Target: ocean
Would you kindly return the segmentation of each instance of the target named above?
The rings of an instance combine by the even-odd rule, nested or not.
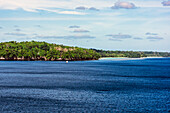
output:
[[[71,113],[96,113],[135,112],[142,113],[146,112],[153,113],[166,113],[170,112],[170,58],[158,58],[136,59],[111,59],[98,60],[94,61],[70,61],[67,63],[63,61],[0,61],[0,113]]]

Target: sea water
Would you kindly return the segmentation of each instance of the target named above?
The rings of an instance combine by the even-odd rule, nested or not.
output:
[[[170,58],[149,58],[147,59],[128,59],[124,60],[120,59],[114,60],[113,59],[93,61],[69,61],[68,63],[60,61],[0,61],[0,113],[13,113],[17,112],[22,113],[57,113],[55,112],[68,113],[72,112],[81,113],[98,113],[131,112],[145,112],[162,113],[166,113],[170,112]]]

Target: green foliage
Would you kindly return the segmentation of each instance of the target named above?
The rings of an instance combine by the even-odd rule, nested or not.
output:
[[[101,50],[91,49],[93,50],[100,54],[102,57],[126,57],[133,58],[148,57],[161,57],[159,56],[166,57],[170,57],[170,53],[166,52],[145,52],[137,51],[139,52],[129,51],[109,51]]]
[[[144,54],[148,55],[146,56],[155,57],[170,57],[170,53],[168,52],[154,52],[150,51],[152,52],[144,52]]]
[[[122,51],[109,51],[92,49],[88,49],[76,47],[72,47],[61,45],[51,44],[44,42],[38,42],[34,41],[28,42],[29,41],[23,42],[9,41],[11,42],[4,42],[0,43],[0,56],[1,58],[5,58],[5,60],[87,60],[98,59],[101,57],[127,57],[132,58],[149,57],[147,56],[155,57],[160,56],[165,57],[169,57],[170,55],[170,53],[166,52],[146,52]]]
[[[0,43],[0,57],[6,58],[4,59],[7,60],[87,60],[96,59],[100,58],[100,55],[96,52],[92,50],[82,48],[65,46],[61,45],[51,44],[44,42],[38,42],[34,41],[28,42],[29,41],[23,42],[19,42],[12,41],[8,42],[4,42]]]

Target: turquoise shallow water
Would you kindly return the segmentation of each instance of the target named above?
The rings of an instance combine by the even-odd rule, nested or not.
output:
[[[9,113],[17,112],[20,113],[24,113],[28,112],[35,113],[43,113],[64,112],[62,113],[79,112],[105,113],[112,112],[149,112],[158,113],[163,112],[167,113],[170,112],[170,58],[148,58],[150,59],[126,60],[109,60],[87,61],[78,61],[66,63],[65,62],[25,61],[0,61],[0,112]]]

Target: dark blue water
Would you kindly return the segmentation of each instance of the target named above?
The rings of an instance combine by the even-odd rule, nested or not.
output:
[[[86,113],[90,112],[95,113],[126,112],[145,112],[162,113],[166,113],[170,112],[170,58],[149,58],[151,59],[137,60],[110,60],[88,61],[81,61],[69,62],[68,64],[64,62],[60,62],[30,61],[0,61],[0,113],[9,113],[17,112],[24,113],[52,113],[56,112],[67,113],[73,112],[80,113]]]

